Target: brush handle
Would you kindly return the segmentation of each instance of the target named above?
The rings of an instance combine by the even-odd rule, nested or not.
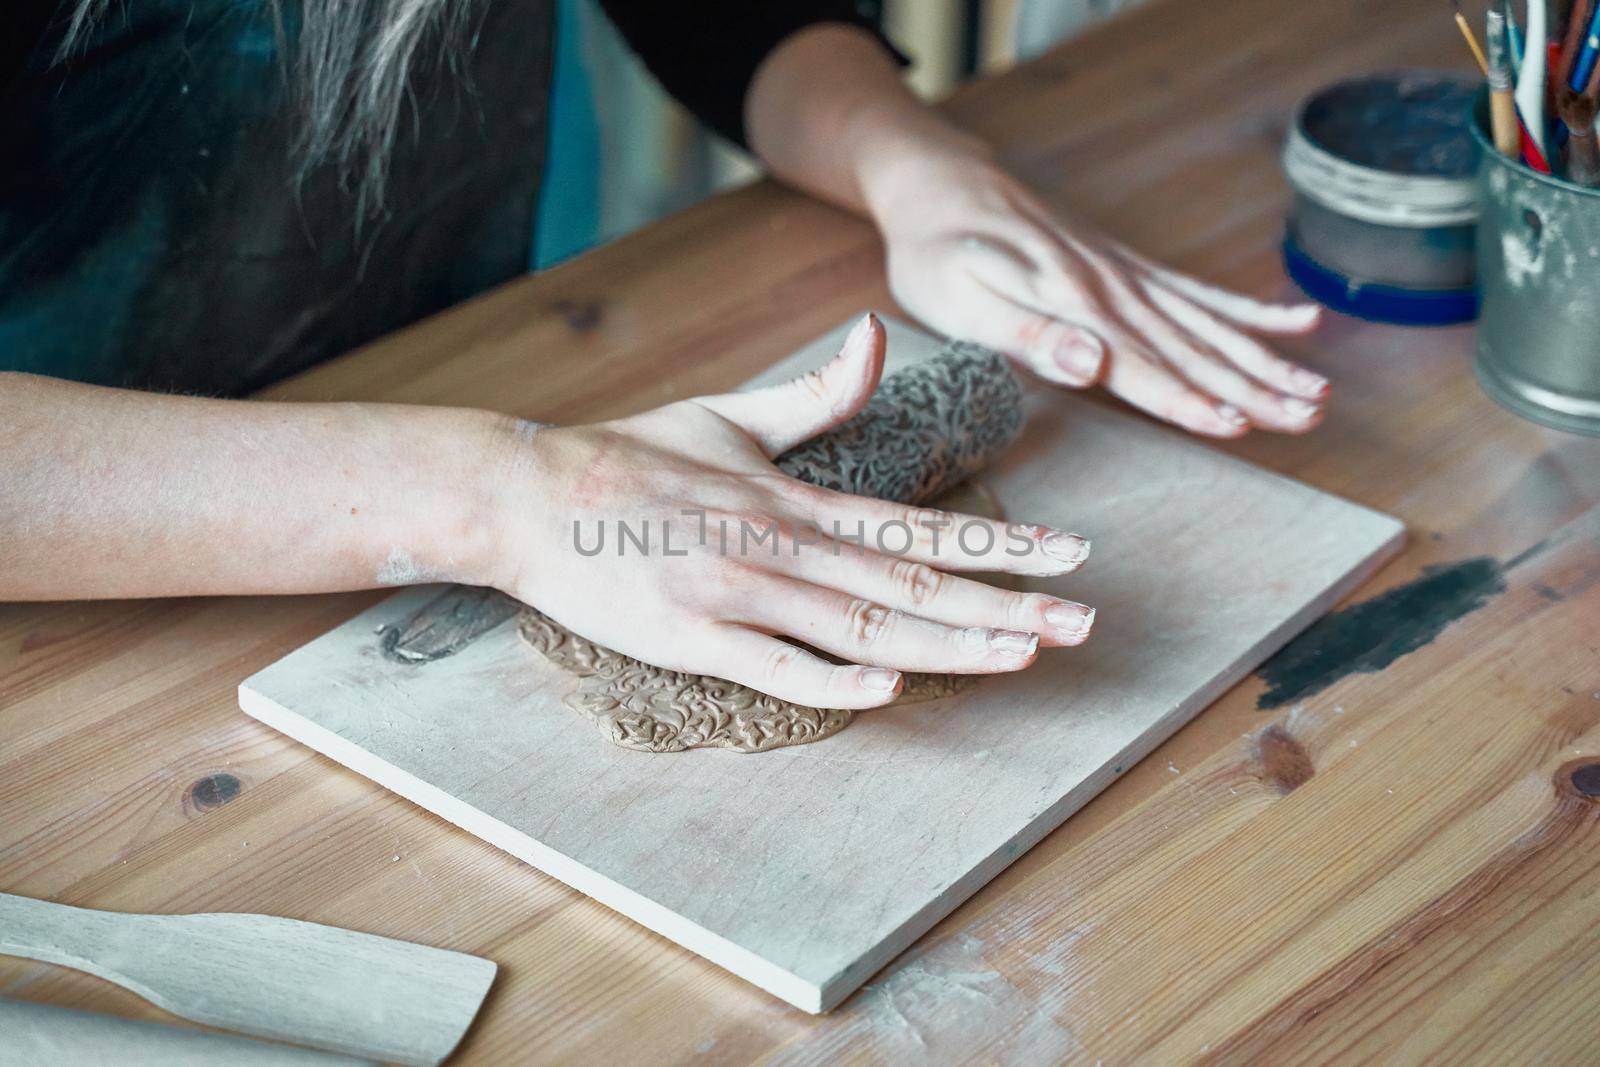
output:
[[[1490,110],[1492,131],[1495,147],[1503,154],[1515,160],[1520,154],[1520,136],[1513,97],[1509,90],[1497,90],[1490,93]]]
[[[1566,178],[1576,184],[1592,188],[1600,184],[1600,149],[1595,130],[1591,127],[1588,131],[1573,132],[1568,141],[1567,171]]]

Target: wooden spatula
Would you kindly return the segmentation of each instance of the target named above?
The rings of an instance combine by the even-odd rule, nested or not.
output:
[[[438,1065],[455,1048],[477,1011],[496,973],[495,963],[478,957],[307,922],[256,914],[142,915],[89,910],[0,892],[0,951],[82,970],[123,986],[181,1018],[244,1033],[407,1065]]]
[[[0,997],[0,1067],[37,1067],[41,1065],[99,1065],[127,1067],[373,1067],[373,1061],[324,1050],[265,1041],[241,1035],[75,1010],[50,1004],[15,1001]]]

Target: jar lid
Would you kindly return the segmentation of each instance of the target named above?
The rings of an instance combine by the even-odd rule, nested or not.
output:
[[[1282,250],[1286,270],[1291,278],[1308,296],[1334,310],[1370,321],[1404,325],[1448,325],[1471,321],[1478,316],[1478,293],[1475,287],[1436,290],[1412,289],[1354,279],[1316,261],[1290,237],[1285,239]]]
[[[1297,113],[1282,154],[1285,173],[1296,190],[1330,210],[1369,223],[1416,228],[1470,224],[1478,217],[1474,179],[1478,151],[1471,136],[1471,107],[1478,84],[1467,78],[1444,72],[1412,71],[1367,76],[1337,83],[1307,98]]]

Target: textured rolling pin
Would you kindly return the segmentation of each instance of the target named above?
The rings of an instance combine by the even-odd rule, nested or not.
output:
[[[775,461],[781,470],[801,480],[827,488],[909,504],[928,501],[986,467],[1015,442],[1024,422],[1021,389],[1005,359],[993,351],[965,342],[949,342],[937,356],[887,376],[864,409],[846,423],[783,454]]]

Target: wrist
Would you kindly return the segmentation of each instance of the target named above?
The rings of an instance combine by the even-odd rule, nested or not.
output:
[[[955,190],[975,187],[986,175],[1000,171],[992,146],[928,111],[912,121],[891,129],[873,129],[873,124],[865,122],[866,130],[857,139],[860,145],[853,154],[854,173],[868,214],[882,232],[889,232],[902,216],[924,214]]]
[[[528,566],[537,551],[534,543],[542,541],[542,523],[549,517],[556,488],[547,477],[549,464],[540,462],[544,434],[558,428],[509,415],[480,412],[469,453],[475,455],[473,486],[463,497],[463,515],[476,531],[474,554],[466,562],[473,576],[457,580],[495,588],[512,596],[524,596],[536,578]]]
[[[401,408],[398,482],[402,487],[395,516],[398,525],[375,546],[380,559],[377,579],[380,584],[399,585],[441,581],[501,587],[504,499],[509,496],[507,481],[519,420],[503,414],[473,409]]]

